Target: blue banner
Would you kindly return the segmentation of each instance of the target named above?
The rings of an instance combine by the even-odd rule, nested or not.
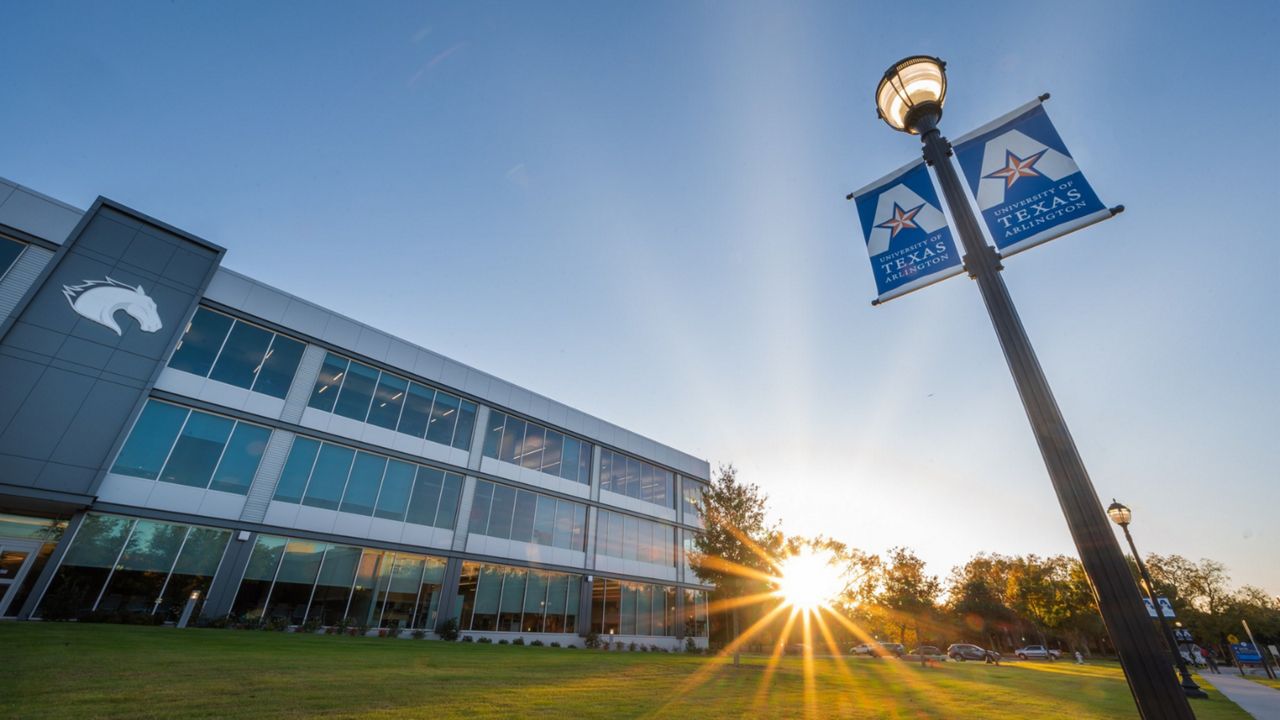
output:
[[[856,205],[878,291],[877,303],[896,297],[962,272],[961,260],[926,167],[922,160],[908,165],[852,194]]]
[[[988,229],[1002,256],[1008,256],[1112,216],[1083,175],[1054,127],[1041,102],[1036,100],[958,139],[953,145],[955,155]]]
[[[1238,661],[1248,663],[1261,663],[1262,659],[1261,653],[1256,649],[1252,643],[1244,642],[1231,644],[1231,647]]]

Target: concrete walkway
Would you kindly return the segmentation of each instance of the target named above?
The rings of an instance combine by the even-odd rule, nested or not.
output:
[[[1220,675],[1200,675],[1224,695],[1258,720],[1274,720],[1280,718],[1280,691],[1240,676],[1234,669],[1224,666]],[[1196,703],[1201,701],[1193,701],[1193,709]]]

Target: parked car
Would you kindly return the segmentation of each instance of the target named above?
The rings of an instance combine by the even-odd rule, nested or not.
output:
[[[925,658],[932,660],[945,661],[947,656],[936,646],[919,646],[903,656],[904,660],[918,661]]]
[[[961,661],[972,660],[984,660],[988,657],[988,653],[998,660],[1001,656],[998,652],[990,651],[984,649],[976,645],[964,643],[957,643],[949,646],[947,650],[947,656],[953,660]]]
[[[905,654],[905,648],[901,644],[895,643],[864,643],[853,647],[849,649],[849,654],[854,655],[862,655],[874,657],[899,657]]]
[[[1057,659],[1061,657],[1061,651],[1054,649],[1048,649],[1041,645],[1030,645],[1014,650],[1015,654],[1018,658],[1023,660],[1034,659]]]
[[[869,644],[864,643],[853,647],[848,650],[850,655],[865,655],[869,656],[874,654],[878,648],[876,648]]]

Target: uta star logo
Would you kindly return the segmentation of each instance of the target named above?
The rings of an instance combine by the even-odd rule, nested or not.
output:
[[[1006,189],[1012,187],[1017,180],[1023,177],[1035,177],[1041,174],[1033,168],[1035,164],[1047,151],[1043,150],[1021,159],[1011,151],[1006,151],[1006,166],[982,177],[989,179],[1003,179],[1006,183]]]
[[[909,210],[905,210],[895,202],[892,216],[886,221],[876,225],[876,227],[890,230],[891,233],[890,238],[895,238],[900,231],[910,228],[918,228],[919,226],[913,222],[913,219],[924,206],[924,203]]]

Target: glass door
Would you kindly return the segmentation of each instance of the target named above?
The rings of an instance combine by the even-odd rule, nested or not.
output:
[[[0,538],[0,617],[7,617],[15,615],[20,611],[19,607],[10,608],[9,606],[38,553],[41,544],[35,542],[12,540]]]

